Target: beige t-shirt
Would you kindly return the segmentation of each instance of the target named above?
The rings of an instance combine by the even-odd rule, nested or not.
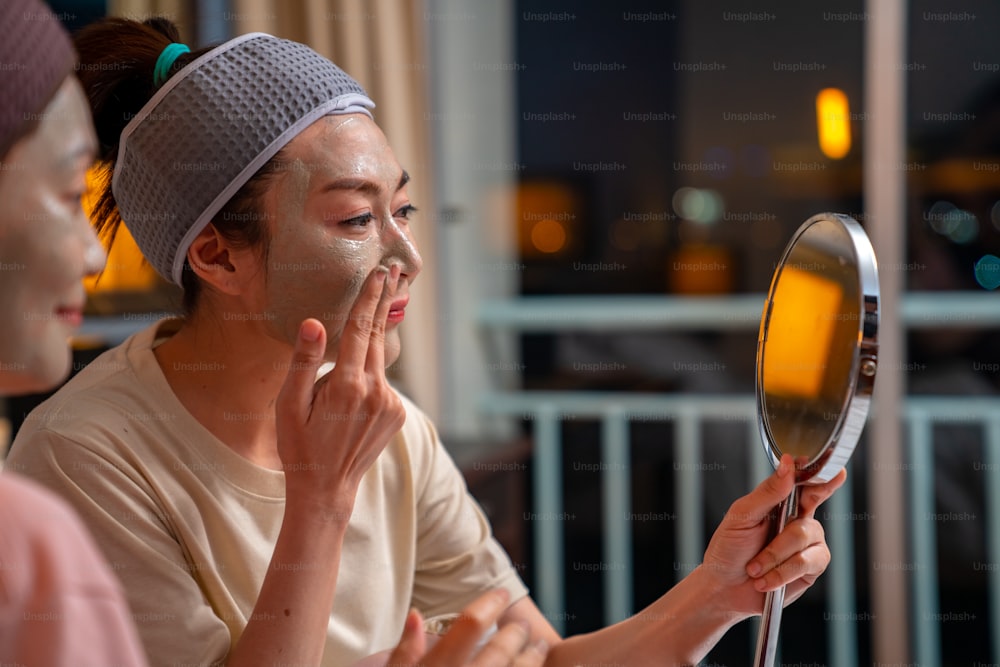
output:
[[[284,512],[284,474],[254,465],[220,442],[184,409],[162,374],[152,351],[157,336],[169,335],[176,322],[154,325],[97,358],[56,394],[30,414],[18,434],[8,460],[18,471],[57,491],[76,508],[121,579],[152,665],[210,665],[223,660],[248,621],[272,554]],[[437,436],[429,419],[404,397],[407,420],[362,481],[346,535],[323,665],[346,665],[398,642],[408,608],[413,605],[429,616],[457,611],[487,588],[505,587],[516,601],[527,592]]]
[[[0,665],[28,667],[144,667],[146,660],[118,582],[108,570],[101,555],[79,520],[61,500],[37,485],[10,472],[0,474]]]

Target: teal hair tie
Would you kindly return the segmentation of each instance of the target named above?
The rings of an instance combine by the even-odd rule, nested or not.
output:
[[[166,81],[169,71],[179,56],[185,53],[189,53],[190,49],[187,45],[179,43],[169,43],[163,50],[156,61],[153,80],[156,87],[160,86]]]

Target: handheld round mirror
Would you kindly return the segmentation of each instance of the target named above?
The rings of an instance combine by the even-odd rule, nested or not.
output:
[[[851,217],[825,212],[809,219],[795,232],[775,270],[763,311],[758,342],[756,390],[759,429],[767,456],[775,468],[784,452],[795,457],[795,490],[778,508],[775,535],[797,514],[800,485],[825,483],[835,477],[845,466],[855,448],[867,418],[877,367],[879,307],[877,264],[871,243],[860,225]],[[755,666],[773,666],[785,589],[767,594],[759,631]]]

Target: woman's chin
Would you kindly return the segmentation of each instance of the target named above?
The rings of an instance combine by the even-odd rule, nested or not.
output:
[[[34,356],[30,359],[14,361],[0,361],[0,395],[8,396],[47,392],[59,386],[68,376],[71,363],[71,352],[63,343],[60,348],[51,350],[44,356]]]

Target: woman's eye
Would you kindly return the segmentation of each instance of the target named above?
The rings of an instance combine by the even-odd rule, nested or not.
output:
[[[341,222],[340,224],[351,226],[365,227],[371,222],[375,220],[375,216],[369,211],[364,214],[350,218]],[[392,216],[396,219],[405,220],[409,221],[413,213],[417,211],[417,207],[407,204],[397,210]]]
[[[395,213],[393,217],[398,219],[409,220],[413,214],[419,210],[415,206],[407,204],[402,207]]]
[[[369,212],[343,221],[341,224],[361,227],[365,227],[375,217]]]

